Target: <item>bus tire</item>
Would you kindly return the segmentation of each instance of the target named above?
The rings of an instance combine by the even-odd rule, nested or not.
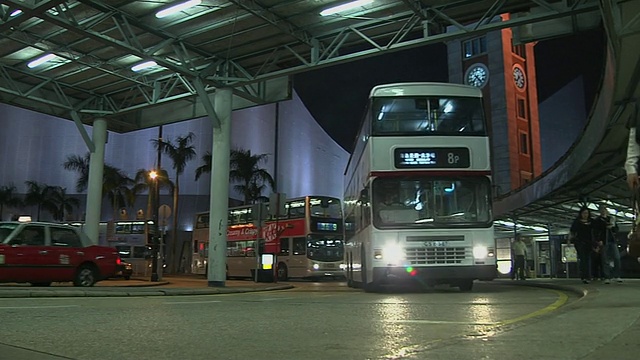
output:
[[[277,277],[278,281],[287,281],[288,279],[288,269],[285,263],[279,262],[277,266]]]
[[[471,279],[467,279],[465,280],[461,280],[458,284],[460,291],[464,292],[468,292],[472,291],[474,281]]]
[[[346,273],[347,286],[350,288],[354,288],[353,273],[353,266],[352,253],[348,253],[348,260],[347,264]]]

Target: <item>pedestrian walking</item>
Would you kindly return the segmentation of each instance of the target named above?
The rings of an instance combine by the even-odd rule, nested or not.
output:
[[[526,263],[527,248],[521,236],[518,236],[515,242],[514,241],[513,249],[515,257],[515,278],[518,280],[526,280],[526,269],[525,271]]]
[[[592,218],[588,207],[584,206],[579,210],[577,218],[573,222],[570,231],[571,234],[568,242],[574,244],[578,257],[578,263],[581,280],[587,285],[591,279],[591,262],[592,254],[595,244],[593,238]]]
[[[620,256],[616,236],[618,229],[615,218],[610,215],[607,208],[604,204],[599,204],[599,215],[594,219],[593,223],[594,237],[601,249],[601,261],[604,278],[604,282],[607,284],[614,280],[618,282],[622,282],[621,275],[621,265]]]

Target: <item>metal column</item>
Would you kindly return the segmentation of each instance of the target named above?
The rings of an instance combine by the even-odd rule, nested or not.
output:
[[[232,101],[232,90],[228,88],[216,89],[213,106],[215,118],[213,117],[212,171],[210,193],[210,224],[207,278],[209,287],[225,287],[226,273],[226,251],[228,215],[230,148]]]
[[[98,118],[93,123],[92,137],[94,148],[90,155],[87,201],[86,208],[86,214],[84,231],[93,242],[97,244],[99,236],[99,225],[101,213],[101,207],[103,179],[104,156],[107,133],[107,124],[106,120],[102,118]]]

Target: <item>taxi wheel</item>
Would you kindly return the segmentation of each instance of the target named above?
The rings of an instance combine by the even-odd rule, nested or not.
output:
[[[94,266],[89,265],[83,265],[77,270],[74,281],[74,286],[85,287],[89,287],[93,286],[96,282],[97,277],[97,273]]]

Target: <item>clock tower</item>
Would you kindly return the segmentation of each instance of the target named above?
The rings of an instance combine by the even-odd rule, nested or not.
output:
[[[495,196],[517,189],[542,173],[537,92],[535,77],[534,44],[512,44],[512,29],[503,29],[469,38],[448,42],[449,82],[462,83],[482,88],[485,111],[488,120],[492,149],[492,168]],[[494,21],[508,20],[510,15],[506,14],[495,18]]]

